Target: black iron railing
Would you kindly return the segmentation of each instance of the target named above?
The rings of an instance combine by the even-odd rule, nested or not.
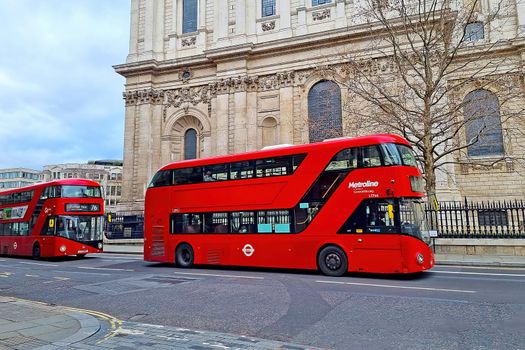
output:
[[[107,239],[135,239],[144,237],[144,216],[143,212],[138,212],[134,213],[106,213],[106,220],[105,235]]]
[[[427,220],[431,228],[438,231],[438,237],[447,238],[525,238],[525,201],[508,201],[470,202],[466,199],[461,202],[440,202],[438,208],[431,206],[427,206],[426,211]]]
[[[438,207],[429,205],[426,209],[426,217],[431,229],[438,231],[438,238],[520,238],[525,239],[525,204],[524,200],[516,201],[470,202],[466,200],[459,202],[440,202]],[[106,215],[107,219],[111,214],[111,220],[106,220],[106,239],[126,239],[143,238],[144,224],[144,215],[142,211],[133,213],[111,213]]]

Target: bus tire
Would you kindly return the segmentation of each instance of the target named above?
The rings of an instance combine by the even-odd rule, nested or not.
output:
[[[35,260],[39,260],[41,256],[41,251],[39,243],[38,242],[33,245],[32,256],[32,258]]]
[[[328,276],[336,277],[341,276],[347,272],[348,266],[348,260],[346,255],[343,250],[336,246],[326,246],[319,252],[317,261],[319,270],[324,274]]]
[[[179,245],[176,249],[175,260],[176,265],[180,267],[187,268],[192,266],[193,265],[194,257],[194,253],[192,247],[188,244],[184,243]]]

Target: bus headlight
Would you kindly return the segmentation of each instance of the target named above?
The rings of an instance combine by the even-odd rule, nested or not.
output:
[[[59,251],[62,253],[65,253],[66,251],[66,247],[67,246],[63,245],[59,247]]]
[[[421,265],[424,263],[424,255],[422,253],[418,253],[416,257],[417,261],[418,264]]]
[[[103,244],[101,243],[102,242],[98,243],[98,249],[102,249],[103,248]]]

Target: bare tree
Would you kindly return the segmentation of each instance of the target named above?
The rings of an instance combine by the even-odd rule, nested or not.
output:
[[[398,133],[414,144],[419,154],[424,172],[427,195],[433,195],[436,189],[436,169],[444,170],[447,164],[470,162],[478,155],[486,155],[482,163],[488,166],[507,158],[503,145],[512,137],[519,137],[508,127],[511,118],[522,118],[524,99],[523,75],[512,61],[512,39],[502,33],[508,28],[506,21],[517,10],[504,0],[491,4],[490,8],[481,10],[480,0],[402,0],[391,2],[387,0],[356,0],[359,16],[372,40],[367,47],[345,55],[345,64],[342,73],[345,77],[344,83],[349,91],[349,101],[344,107],[350,116],[349,122],[374,132],[387,131]],[[489,31],[492,38],[486,38]]]

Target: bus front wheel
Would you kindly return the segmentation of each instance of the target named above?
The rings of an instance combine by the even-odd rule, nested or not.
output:
[[[33,247],[32,254],[32,258],[35,260],[39,260],[41,256],[41,254],[40,245],[37,243],[35,243]]]
[[[335,276],[333,277],[341,276],[347,272],[348,266],[348,261],[346,255],[343,250],[338,247],[334,246],[328,246],[323,248],[320,252],[318,256],[318,266],[322,273],[328,276]]]
[[[176,250],[176,252],[175,261],[177,266],[185,268],[190,267],[193,265],[194,257],[193,249],[192,248],[189,244],[184,243],[184,244],[179,245]]]

